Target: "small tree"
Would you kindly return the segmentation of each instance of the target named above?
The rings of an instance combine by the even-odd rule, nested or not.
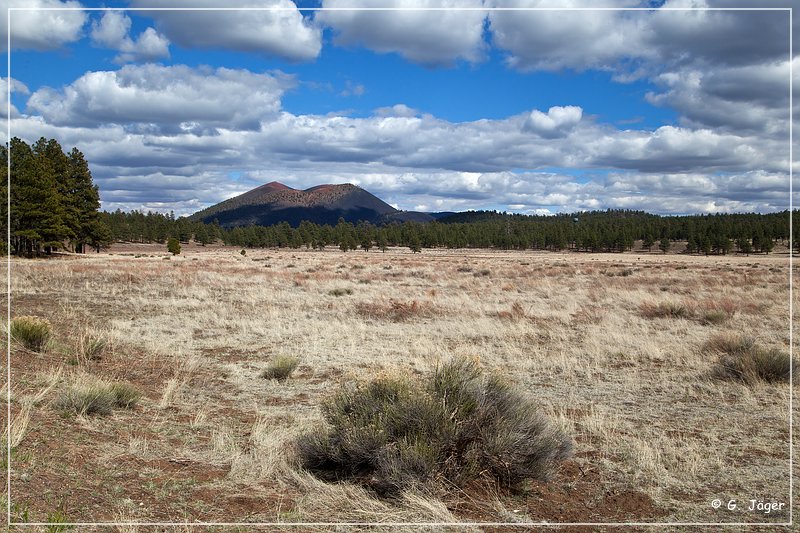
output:
[[[174,255],[178,255],[181,251],[181,247],[180,243],[177,238],[171,237],[168,241],[167,248],[168,246],[168,251]]]
[[[418,235],[414,234],[410,237],[409,246],[410,250],[414,253],[421,253],[421,243]]]
[[[643,241],[643,247],[647,249],[649,253],[650,250],[651,251],[652,246],[655,244],[655,240],[651,233],[647,233],[644,238]]]
[[[659,245],[659,249],[662,250],[663,253],[667,253],[671,246],[669,239],[665,237],[666,238],[662,238]]]
[[[748,255],[752,252],[752,247],[749,239],[744,237],[740,237],[736,242],[739,252]]]
[[[388,247],[388,244],[387,239],[385,234],[382,231],[378,233],[377,240],[377,245],[380,250],[385,253]]]

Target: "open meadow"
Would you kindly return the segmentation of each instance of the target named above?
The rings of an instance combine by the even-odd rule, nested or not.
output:
[[[157,245],[115,245],[108,253],[11,260],[11,317],[30,315],[48,319],[54,333],[39,352],[13,342],[11,354],[11,511],[13,520],[35,522],[627,522],[787,522],[789,498],[789,385],[753,379],[724,379],[718,363],[736,342],[764,352],[789,352],[789,254],[708,256],[652,253],[596,254],[471,250],[375,251],[259,250],[188,246],[174,258]],[[354,483],[326,483],[297,466],[295,438],[322,423],[321,404],[347,382],[400,373],[416,378],[459,356],[479,359],[481,368],[511,381],[574,440],[574,451],[548,483],[533,482],[515,493],[484,485],[449,491],[408,490],[388,500]],[[117,382],[125,396],[104,412],[82,413],[70,408],[70,393]],[[297,358],[297,367],[286,380],[264,377],[278,359]],[[781,508],[747,510],[752,499]],[[714,498],[725,503],[713,510]]]

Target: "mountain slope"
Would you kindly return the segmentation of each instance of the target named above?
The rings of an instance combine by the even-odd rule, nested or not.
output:
[[[433,220],[425,213],[412,213],[399,211],[365,190],[352,184],[320,185],[304,190],[294,189],[278,182],[271,182],[193,214],[188,219],[210,223],[217,219],[223,227],[258,225],[270,225],[285,221],[294,227],[304,220],[320,224],[335,225],[340,217],[347,221],[355,223],[362,220],[376,224],[392,221],[401,221],[412,218],[416,219]]]

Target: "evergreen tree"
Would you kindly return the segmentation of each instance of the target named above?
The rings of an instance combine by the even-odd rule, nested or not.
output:
[[[670,240],[665,237],[666,238],[662,238],[659,244],[659,248],[665,255],[670,248],[671,246]]]
[[[735,242],[739,252],[748,255],[752,252],[752,248],[750,240],[744,237],[741,237]]]
[[[415,233],[410,236],[409,240],[408,245],[410,249],[413,253],[421,253],[421,242],[418,234]]]
[[[74,234],[74,248],[77,253],[84,253],[84,246],[90,242],[96,244],[104,241],[109,229],[104,227],[98,216],[98,210],[100,206],[99,191],[97,186],[93,184],[91,172],[83,155],[77,148],[73,148],[69,154],[67,162],[67,173],[65,179],[67,192],[66,199],[66,209],[69,214]]]
[[[75,235],[65,223],[64,201],[57,190],[54,167],[43,155],[38,155],[23,141],[15,137],[10,142],[9,156],[11,160],[10,194],[11,210],[11,238],[14,254],[34,255],[63,246],[63,241]],[[39,142],[40,151],[44,152],[44,143]]]
[[[168,252],[174,255],[180,254],[181,250],[181,245],[178,239],[174,237],[170,237],[167,244]]]
[[[388,247],[388,241],[386,235],[384,231],[379,231],[377,234],[377,246],[384,254]]]
[[[647,249],[649,253],[650,250],[651,251],[652,246],[655,244],[655,240],[652,234],[648,232],[643,240],[643,247]]]

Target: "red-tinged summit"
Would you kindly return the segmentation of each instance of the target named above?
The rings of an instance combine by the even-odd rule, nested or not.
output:
[[[289,187],[277,181],[273,181],[215,205],[194,214],[190,218],[208,223],[217,220],[223,227],[258,225],[269,225],[284,222],[296,227],[303,219],[318,224],[335,225],[339,218],[355,223],[361,220],[376,224],[396,220],[400,221],[410,219],[425,221],[433,219],[428,215],[421,213],[408,213],[399,211],[360,187],[350,184],[326,184],[315,186],[305,190],[300,190]]]

